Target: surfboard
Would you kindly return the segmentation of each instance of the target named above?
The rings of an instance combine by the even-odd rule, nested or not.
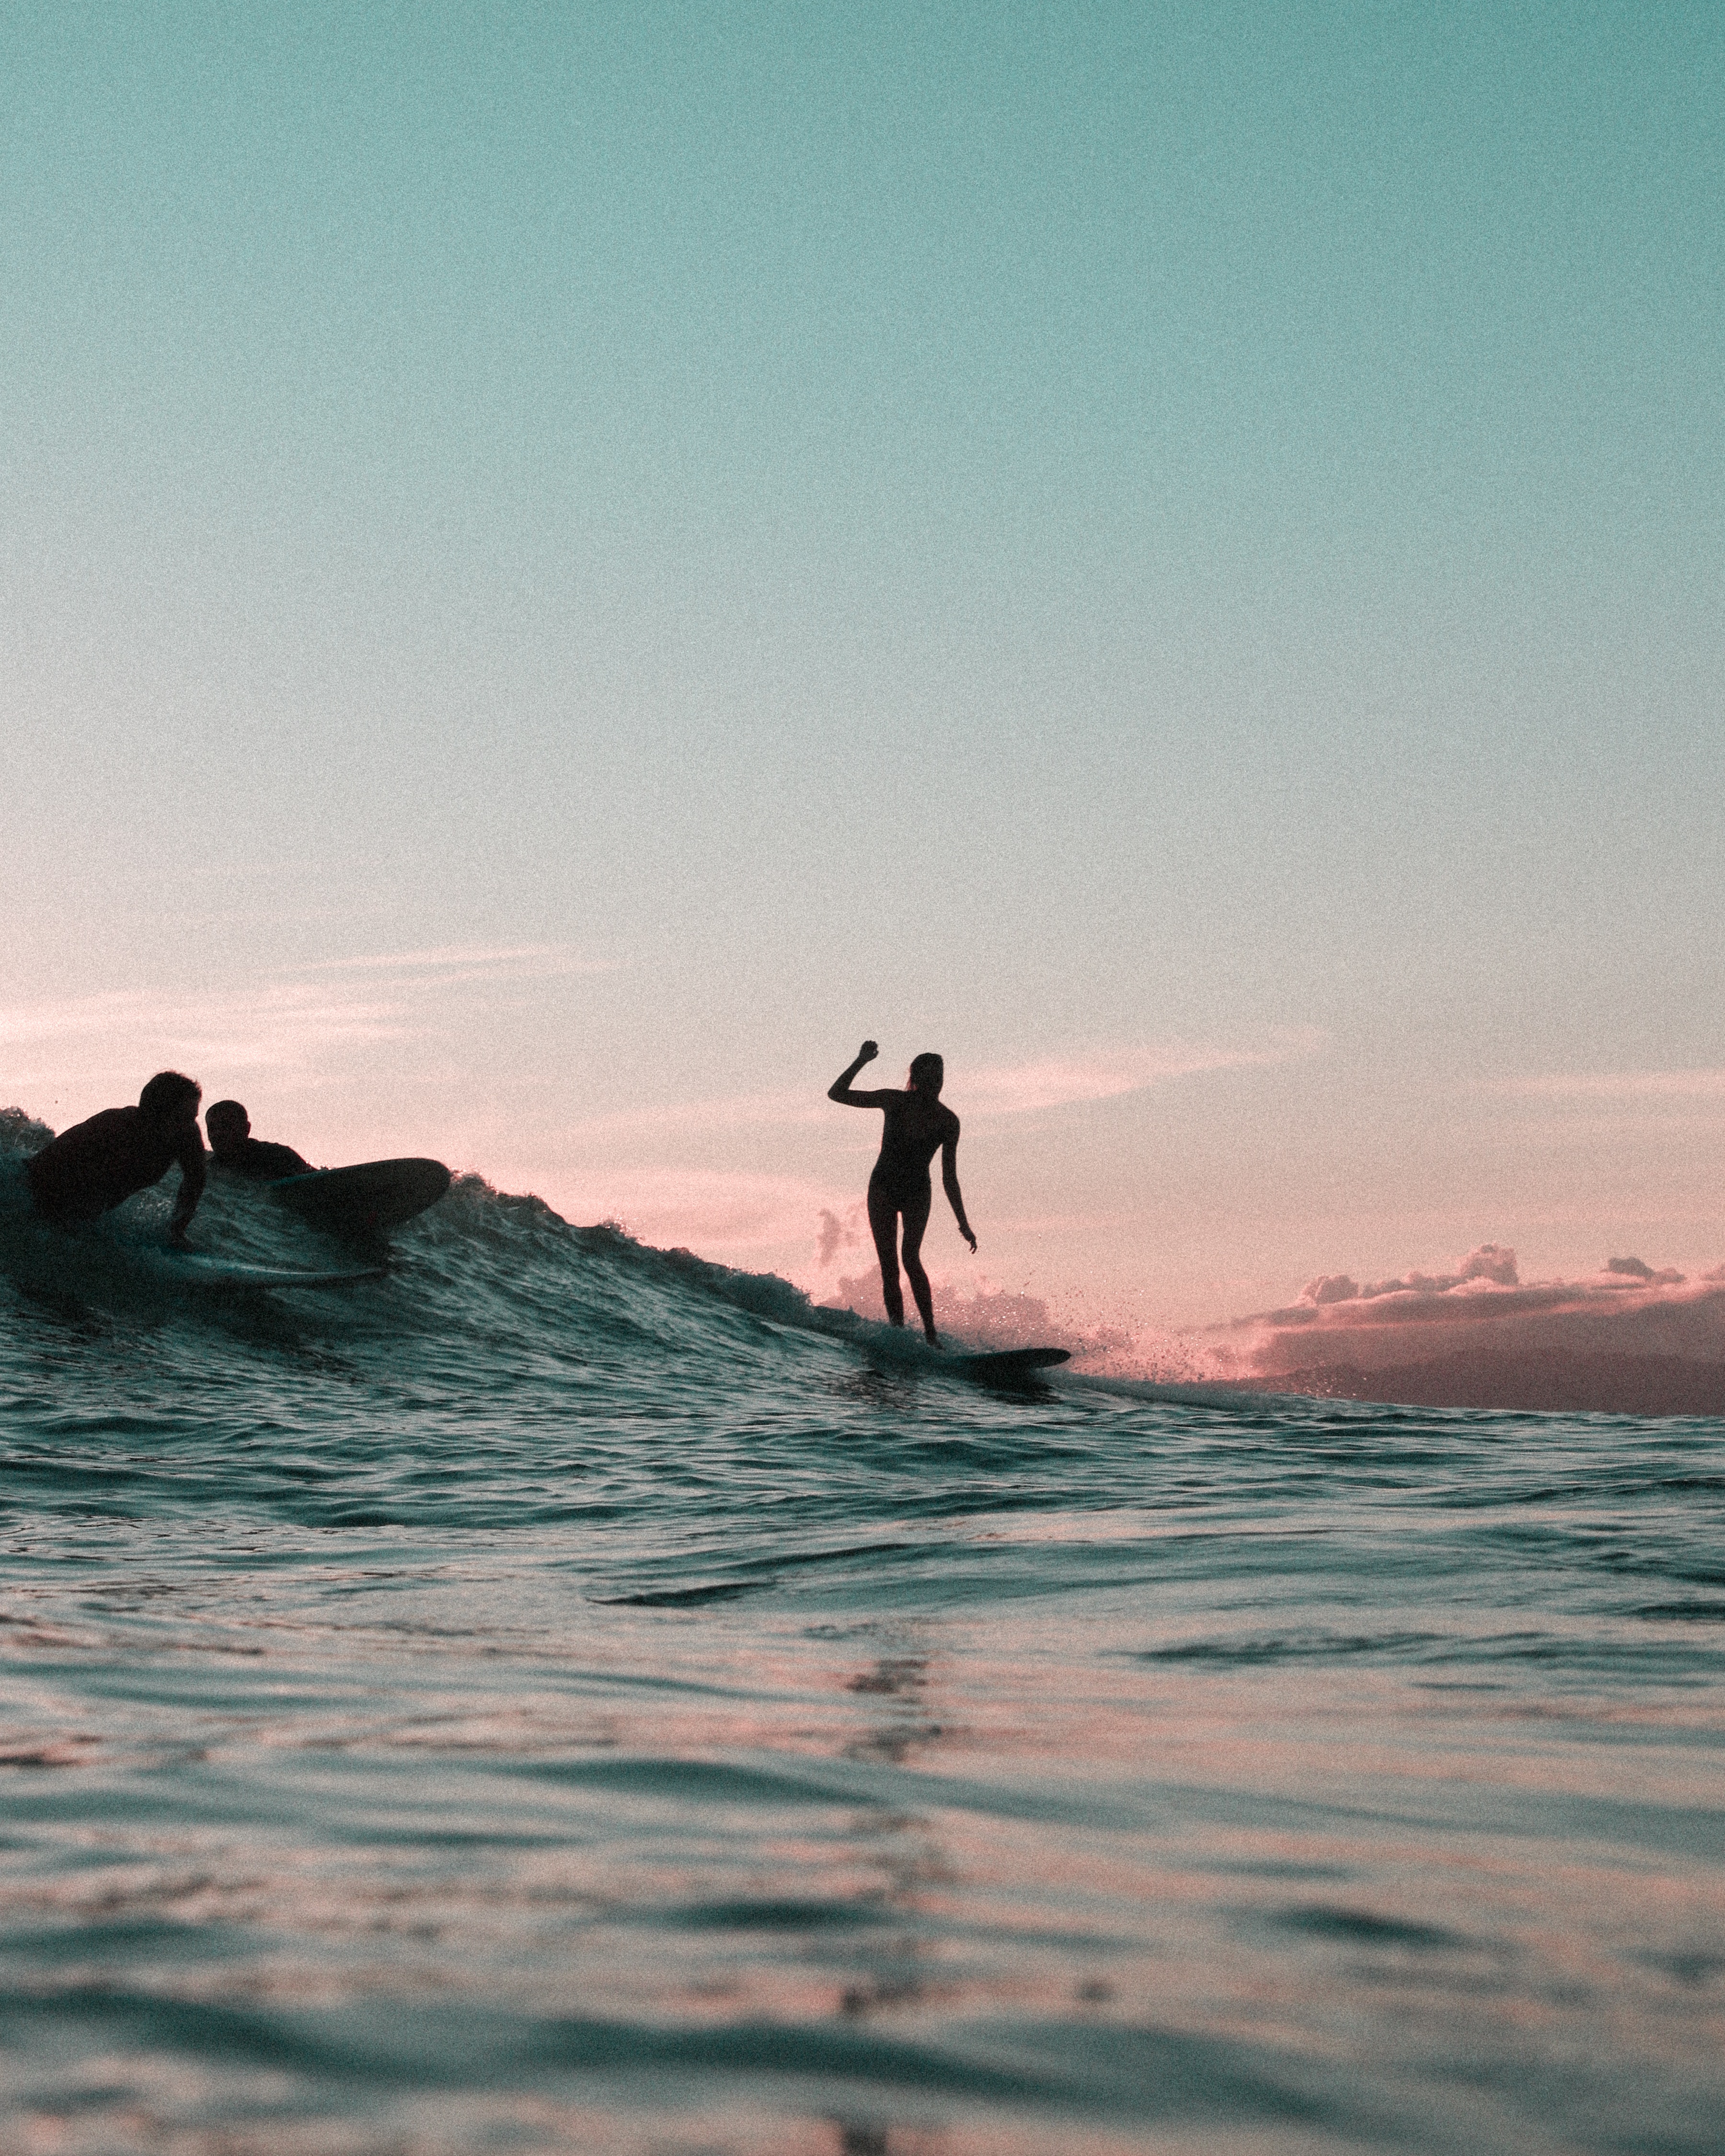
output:
[[[368,1163],[282,1178],[265,1186],[273,1197],[311,1225],[339,1234],[374,1235],[398,1226],[423,1212],[447,1193],[453,1178],[442,1163],[426,1158],[408,1158]]]
[[[981,1380],[1009,1381],[1024,1379],[1040,1371],[1066,1363],[1070,1359],[1070,1351],[1050,1347],[1029,1347],[1004,1351],[941,1357],[942,1366],[957,1374]]]
[[[260,1265],[228,1261],[202,1253],[167,1249],[151,1254],[151,1265],[178,1282],[201,1289],[235,1291],[286,1288],[315,1288],[386,1277],[383,1267],[317,1270]]]

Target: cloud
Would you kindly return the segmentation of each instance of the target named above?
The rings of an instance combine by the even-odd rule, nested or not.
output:
[[[242,1065],[295,1060],[334,1043],[395,1038],[408,1029],[406,1006],[398,998],[347,995],[302,983],[277,981],[253,988],[189,996],[131,990],[0,1009],[0,1042],[36,1045],[100,1040],[130,1065],[155,1052],[188,1057],[204,1054]]]
[[[732,1257],[808,1247],[811,1223],[839,1212],[845,1202],[819,1186],[798,1178],[677,1168],[618,1166],[559,1179],[558,1208],[578,1220],[614,1219],[639,1240],[660,1247],[688,1246],[706,1255]]]
[[[1316,1306],[1358,1300],[1368,1301],[1397,1294],[1442,1294],[1475,1281],[1487,1281],[1503,1287],[1518,1284],[1515,1251],[1493,1243],[1480,1246],[1459,1262],[1456,1269],[1448,1275],[1427,1276],[1414,1270],[1405,1276],[1360,1288],[1348,1275],[1321,1276],[1308,1282],[1301,1292],[1301,1302]],[[1635,1260],[1612,1260],[1613,1265],[1635,1264]]]
[[[1507,1096],[1546,1100],[1635,1100],[1714,1098],[1725,1096],[1725,1068],[1700,1068],[1689,1070],[1553,1074],[1492,1081],[1486,1090]]]
[[[965,1119],[1024,1112],[1117,1097],[1173,1078],[1217,1070],[1275,1065],[1322,1050],[1328,1038],[1318,1029],[1287,1029],[1257,1048],[1225,1048],[1211,1045],[1177,1043],[1086,1050],[1015,1065],[952,1068],[946,1096]],[[640,1106],[584,1120],[576,1127],[580,1134],[646,1135],[818,1124],[837,1127],[824,1086],[811,1086],[721,1098]],[[876,1081],[881,1090],[901,1081],[897,1073],[891,1081]],[[868,1087],[872,1071],[858,1082]]]
[[[17,1089],[48,1088],[56,1097],[97,1088],[129,1100],[151,1069],[169,1065],[228,1073],[223,1085],[256,1072],[290,1074],[296,1083],[327,1082],[361,1065],[374,1069],[379,1049],[447,1032],[452,1023],[449,991],[475,984],[495,985],[598,970],[596,964],[562,946],[454,946],[311,963],[240,984],[183,990],[131,988],[0,1007],[0,1045],[8,1048],[8,1082]]]
[[[987,1066],[955,1075],[953,1103],[965,1116],[1017,1114],[1119,1097],[1173,1079],[1214,1071],[1277,1065],[1317,1053],[1327,1045],[1327,1035],[1317,1028],[1281,1029],[1256,1048],[1177,1041],[1130,1046],[1092,1048],[1014,1065]]]
[[[1217,1368],[1250,1381],[1363,1397],[1466,1405],[1575,1406],[1651,1413],[1717,1412],[1725,1408],[1725,1267],[1692,1281],[1674,1267],[1656,1268],[1636,1255],[1609,1258],[1594,1276],[1523,1282],[1512,1250],[1487,1243],[1438,1275],[1417,1271],[1362,1287],[1348,1274],[1324,1274],[1308,1282],[1297,1301],[1209,1329]]]
[[[459,978],[529,978],[603,973],[614,969],[614,962],[583,957],[560,943],[507,946],[446,946],[404,952],[370,954],[304,963],[285,969],[294,975],[367,971],[413,973],[427,968],[453,973]]]
[[[1608,1258],[1604,1269],[1604,1272],[1651,1284],[1666,1286],[1679,1286],[1684,1284],[1685,1276],[1672,1267],[1656,1270],[1636,1256]]]
[[[843,1220],[832,1209],[824,1207],[819,1209],[817,1262],[822,1270],[830,1267],[839,1250],[860,1245],[860,1225],[863,1208],[860,1205],[851,1207]]]
[[[816,1123],[828,1121],[834,1112],[822,1091],[787,1091],[739,1096],[648,1105],[582,1119],[571,1127],[572,1136],[666,1135]]]

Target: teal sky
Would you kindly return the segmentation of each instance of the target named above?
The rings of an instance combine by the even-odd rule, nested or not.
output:
[[[2,1092],[62,1125],[177,1059],[316,1158],[437,1150],[560,1204],[812,1280],[815,1213],[860,1195],[865,1131],[795,1116],[870,1032],[893,1065],[943,1046],[952,1099],[1009,1103],[968,1123],[967,1188],[990,1274],[1191,1313],[1326,1269],[1433,1261],[1491,1236],[1568,1265],[1639,1235],[1656,1260],[1725,1256],[1721,957],[1725,17],[1717,7],[271,8],[12,8],[0,23],[0,286],[7,954]]]

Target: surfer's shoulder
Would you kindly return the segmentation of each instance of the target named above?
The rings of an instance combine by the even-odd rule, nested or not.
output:
[[[136,1106],[124,1106],[100,1111],[52,1137],[32,1158],[38,1162],[51,1152],[57,1162],[87,1151],[91,1147],[129,1136],[139,1116]]]

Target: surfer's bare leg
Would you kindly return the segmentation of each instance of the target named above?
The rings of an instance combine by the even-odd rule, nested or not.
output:
[[[898,1207],[889,1194],[871,1184],[868,1194],[868,1214],[880,1264],[883,1298],[891,1323],[901,1327],[904,1322],[904,1309],[896,1248]]]
[[[932,1194],[926,1184],[921,1192],[906,1197],[902,1207],[904,1225],[902,1254],[904,1265],[929,1343],[938,1347],[939,1342],[933,1317],[930,1283],[920,1260],[920,1246],[929,1218]]]

